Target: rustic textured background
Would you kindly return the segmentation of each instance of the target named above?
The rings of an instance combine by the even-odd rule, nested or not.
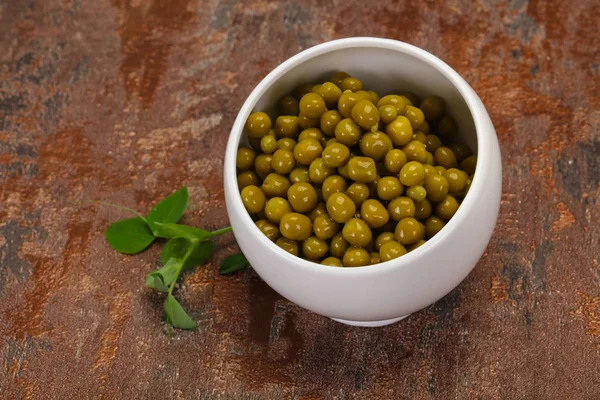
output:
[[[311,1],[153,0],[0,0],[0,394],[0,398],[25,398],[356,399],[522,399],[600,399],[600,187],[600,68],[599,1],[570,2],[513,0],[422,2]],[[116,210],[71,202],[77,199],[102,199],[145,211],[156,200],[187,183],[193,200],[185,221],[209,229],[227,225],[222,186],[222,162],[228,131],[245,97],[272,68],[300,50],[331,39],[358,35],[389,37],[409,42],[436,54],[457,70],[478,91],[496,126],[503,151],[504,189],[500,219],[486,254],[471,275],[445,299],[401,323],[378,330],[346,327],[287,303],[250,272],[223,278],[215,272],[222,257],[237,250],[232,236],[223,237],[212,263],[187,275],[179,295],[200,328],[194,332],[177,332],[170,343],[164,332],[161,297],[142,286],[144,276],[157,262],[158,246],[131,258],[110,251],[101,234],[110,222],[125,216]]]

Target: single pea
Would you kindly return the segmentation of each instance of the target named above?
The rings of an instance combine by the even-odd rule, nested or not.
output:
[[[335,143],[339,143],[335,137],[331,138],[330,138],[326,141],[325,145],[325,149],[328,145],[329,146]]]
[[[362,157],[356,156],[351,158],[348,162],[348,172],[351,179],[357,182],[367,183],[370,182],[375,182],[377,174],[375,162],[372,158],[368,157]]]
[[[244,147],[240,147],[237,152],[236,161],[236,166],[239,170],[244,171],[249,170],[254,164],[256,156],[256,152],[252,149]]]
[[[433,134],[428,134],[426,137],[426,143],[425,141],[426,149],[426,150],[434,154],[436,150],[442,146],[441,139],[440,141],[439,137]]]
[[[424,168],[422,164],[416,161],[409,161],[402,167],[400,171],[399,176],[400,181],[403,185],[408,186],[420,185],[424,180],[425,176],[425,172]]]
[[[370,102],[371,101],[373,104],[377,104],[379,101],[380,100],[380,96],[374,91],[368,91],[368,92],[371,96]]]
[[[428,134],[431,132],[431,129],[429,124],[426,119],[422,124],[420,128],[419,127],[420,131],[421,131],[427,135]]]
[[[300,131],[300,126],[298,122],[298,117],[294,116],[278,116],[275,121],[275,126],[274,130],[277,138],[297,138]]]
[[[449,168],[444,175],[444,176],[448,182],[449,188],[448,192],[453,195],[459,195],[463,192],[466,185],[467,178],[468,178],[464,172],[458,169],[454,168]]]
[[[426,240],[422,239],[416,243],[409,246],[408,247],[407,249],[409,252],[412,251],[426,243]]]
[[[359,127],[353,120],[349,118],[345,118],[336,125],[335,130],[335,137],[339,142],[348,146],[352,146],[359,142],[361,136],[361,132]]]
[[[416,105],[420,104],[420,101],[418,97],[415,93],[408,91],[403,91],[405,92],[401,92],[400,95],[409,100],[411,104],[416,106]]]
[[[345,223],[353,217],[356,212],[356,206],[354,202],[346,195],[342,193],[333,193],[328,199],[326,203],[326,207],[329,214],[334,221],[338,223]]]
[[[324,202],[319,202],[312,210],[307,213],[307,215],[311,221],[313,221],[319,216],[323,215],[327,215],[327,211],[326,206]]]
[[[321,258],[327,254],[328,250],[328,245],[325,241],[320,239],[315,236],[311,236],[303,241],[302,248],[303,254],[307,259],[312,260],[316,260]]]
[[[341,259],[346,251],[350,247],[349,243],[344,240],[341,232],[335,234],[332,238],[330,242],[330,254],[333,256]]]
[[[462,170],[463,170],[470,175],[474,174],[477,162],[477,155],[473,155],[466,158],[461,162],[460,166]]]
[[[447,179],[441,175],[429,175],[425,177],[425,182],[424,186],[427,193],[427,197],[430,201],[437,202],[443,200],[446,196],[448,194],[449,186]]]
[[[407,253],[407,251],[403,245],[398,242],[394,240],[395,241],[389,241],[382,245],[379,251],[379,255],[382,262],[386,262],[399,257]]]
[[[376,129],[380,119],[379,111],[371,101],[367,100],[361,100],[352,108],[351,113],[352,118],[359,126],[368,131]]]
[[[378,252],[370,252],[370,265],[372,265],[377,264],[382,262],[380,256]]]
[[[447,169],[452,168],[456,168],[458,164],[455,156],[451,149],[447,147],[440,147],[435,151],[434,156],[434,160],[436,165],[441,165]]]
[[[425,119],[423,112],[418,108],[413,106],[407,106],[405,115],[408,120],[409,120],[412,127],[415,130],[420,128]]]
[[[404,218],[398,222],[394,234],[396,239],[400,244],[404,245],[408,245],[416,243],[424,237],[424,232],[423,228],[419,222],[415,218],[407,217],[409,218]]]
[[[289,173],[295,166],[295,160],[292,151],[282,149],[278,149],[273,155],[273,158],[271,164],[273,170],[278,173],[284,175]]]
[[[255,158],[254,168],[256,172],[259,177],[264,179],[269,173],[273,172],[272,163],[273,155],[267,154],[260,154]]]
[[[339,167],[338,168],[337,170],[338,174],[346,179],[350,179],[348,168],[348,164],[347,163]]]
[[[403,151],[399,149],[391,149],[386,155],[384,159],[384,164],[387,170],[391,173],[395,174],[399,174],[402,167],[406,164],[407,158]]]
[[[293,151],[293,148],[297,145],[297,141],[295,139],[291,138],[285,138],[277,140],[277,143],[278,149],[288,150],[289,151]]]
[[[305,116],[309,118],[319,118],[327,109],[325,102],[322,97],[315,93],[308,93],[301,97],[299,104],[300,113]]]
[[[352,246],[363,247],[367,246],[370,242],[372,238],[372,233],[369,227],[366,222],[361,219],[357,218],[353,218],[346,222],[342,230],[342,235],[344,239]]]
[[[263,153],[267,154],[271,154],[275,152],[278,148],[277,140],[275,136],[271,135],[266,135],[261,138],[260,143],[260,149]]]
[[[273,223],[279,224],[283,215],[293,212],[293,211],[289,203],[285,198],[281,197],[273,197],[266,202],[264,210],[266,216],[269,221]]]
[[[397,115],[404,115],[407,103],[401,96],[395,95],[386,95],[381,98],[377,103],[377,107],[383,107],[381,106],[391,105],[396,108]]]
[[[261,186],[261,190],[262,190],[266,197],[270,198],[275,197],[284,197],[286,194],[290,186],[290,182],[286,176],[280,175],[276,173],[270,173],[264,180]]]
[[[363,85],[361,81],[358,79],[352,77],[348,77],[343,80],[339,86],[342,91],[350,90],[354,92],[362,90]]]
[[[330,196],[335,193],[343,193],[347,190],[348,185],[345,179],[338,175],[331,175],[326,178],[323,182],[322,187],[322,192],[323,200],[327,201]]]
[[[284,237],[280,237],[276,242],[277,246],[278,246],[289,253],[295,256],[299,256],[299,250],[297,242],[293,240],[288,239]]]
[[[427,121],[431,121],[432,122],[437,121],[443,117],[445,113],[445,102],[441,97],[437,96],[430,96],[421,101],[420,107]]]
[[[385,158],[386,154],[392,149],[393,145],[391,139],[387,135],[379,131],[374,132],[369,132],[362,136],[360,140],[360,150],[364,156],[370,157],[376,161],[379,161]]]
[[[285,96],[280,99],[278,104],[279,108],[280,115],[297,116],[299,113],[299,105],[298,100],[291,96]]]
[[[247,121],[245,126],[249,137],[256,138],[260,138],[264,136],[268,133],[271,128],[271,122],[270,118],[266,113],[262,112],[256,112],[250,114]]]
[[[414,131],[413,136],[413,140],[420,142],[425,145],[426,143],[427,138],[427,134],[424,132],[420,130],[416,131]]]
[[[343,71],[338,71],[334,73],[331,78],[331,82],[335,84],[335,85],[339,87],[344,79],[349,77],[351,76],[347,73]]]
[[[307,83],[299,85],[295,88],[293,93],[295,98],[299,100],[305,95],[312,92],[311,91],[313,86],[311,83]]]
[[[361,96],[357,94],[350,91],[342,93],[338,101],[338,109],[340,113],[344,118],[348,118],[351,116],[351,112],[356,103],[361,100]]]
[[[298,117],[298,123],[301,128],[304,129],[314,128],[319,127],[320,123],[320,118],[313,118],[305,115],[301,113]]]
[[[334,174],[336,170],[334,168],[330,168],[325,165],[322,158],[317,158],[310,164],[309,169],[309,177],[311,182],[318,184],[322,184],[327,177]]]
[[[403,146],[407,144],[412,140],[413,130],[410,122],[405,116],[398,116],[395,120],[386,125],[386,133],[390,138],[392,142],[395,146]]]
[[[319,94],[318,93],[319,91],[321,86],[323,85],[320,84],[317,84],[313,85],[311,89],[311,93]]]
[[[280,226],[280,231],[283,236],[289,239],[294,240],[306,240],[310,235],[312,231],[312,224],[309,218],[303,214],[295,213],[289,213],[284,215],[281,219]]]
[[[393,176],[382,177],[382,178],[378,180],[376,188],[377,190],[377,196],[382,200],[388,201],[398,197],[402,195],[403,190],[403,186],[398,178]]]
[[[445,226],[445,222],[441,219],[438,217],[434,215],[433,215],[426,219],[424,226],[425,226],[425,233],[427,238],[431,238],[432,237],[436,234]]]
[[[363,183],[355,182],[348,187],[345,193],[354,203],[357,207],[362,205],[364,201],[368,199],[370,194],[370,190],[369,186]]]
[[[411,198],[404,196],[396,198],[390,201],[387,207],[388,212],[391,219],[395,221],[399,221],[403,219],[409,217],[414,217],[416,209],[414,202]]]
[[[292,184],[302,182],[309,182],[310,180],[309,175],[308,168],[303,166],[298,166],[292,170],[289,175],[289,179]]]
[[[256,225],[267,238],[274,242],[280,238],[280,234],[278,226],[264,219],[256,221]]]
[[[310,138],[299,141],[293,150],[293,154],[295,161],[299,164],[306,165],[310,165],[316,158],[320,157],[323,150],[321,143],[318,140]]]
[[[342,263],[344,267],[358,267],[365,266],[369,265],[370,260],[370,256],[367,250],[363,248],[359,247],[350,247],[343,255]]]
[[[437,131],[440,138],[445,143],[451,143],[456,136],[458,128],[456,123],[452,117],[446,115],[439,120],[437,126]]]
[[[322,240],[327,240],[332,238],[339,230],[339,225],[334,221],[326,214],[317,217],[313,222],[313,229],[315,236]]]
[[[429,152],[427,152],[427,160],[425,162],[426,166],[427,165],[433,166],[434,164],[434,159],[433,154],[432,154]]]
[[[436,165],[434,168],[437,170],[438,174],[443,176],[447,170],[447,169],[442,166]]]
[[[396,107],[390,104],[386,105],[384,105],[380,107],[379,106],[380,119],[383,123],[387,124],[391,122],[396,119],[398,115],[397,112]]]
[[[388,212],[383,204],[377,200],[373,199],[367,199],[361,206],[361,218],[366,222],[369,227],[374,228],[379,228],[388,222],[389,218]]]
[[[427,194],[426,190],[423,186],[419,185],[408,187],[405,194],[416,202],[422,201],[426,198]]]
[[[406,156],[408,161],[417,161],[423,164],[427,161],[428,155],[425,145],[417,140],[413,140],[404,146],[402,149]]]
[[[241,197],[244,205],[248,212],[252,214],[256,214],[263,210],[266,200],[264,193],[258,187],[254,185],[250,185],[242,189],[241,193]]]
[[[305,213],[310,211],[315,208],[318,202],[318,197],[315,189],[309,182],[301,182],[299,183],[295,183],[288,188],[287,193],[287,197],[290,204],[294,211],[301,213]]]
[[[253,171],[244,171],[237,176],[238,187],[239,189],[240,190],[247,186],[253,185],[257,186],[259,182],[258,183],[258,178],[257,174]]]
[[[463,191],[462,195],[465,196],[468,192],[470,188],[472,183],[472,179],[471,178],[467,178],[466,180],[465,189]]]
[[[424,167],[425,171],[425,175],[437,175],[439,174],[437,170],[433,165],[425,164]]]
[[[390,232],[381,232],[377,237],[375,241],[375,247],[378,251],[381,249],[382,245],[386,243],[391,241],[395,241],[394,233]]]
[[[426,199],[424,199],[420,201],[415,201],[415,209],[414,218],[420,221],[424,220],[430,216],[432,212],[432,206],[430,201]]]
[[[326,258],[320,263],[323,265],[335,267],[343,267],[342,262],[339,258],[331,256]]]
[[[456,199],[452,195],[448,195],[441,201],[436,205],[435,211],[437,216],[445,220],[448,220],[452,218],[458,209],[459,205]]]
[[[324,112],[320,119],[320,128],[322,132],[326,135],[330,137],[334,136],[335,128],[338,123],[342,120],[342,115],[336,110],[331,110]]]
[[[448,145],[448,146],[453,152],[454,153],[458,163],[460,164],[463,160],[472,155],[472,152],[468,145],[462,142],[455,142]]]
[[[313,139],[317,141],[323,146],[325,143],[325,137],[319,128],[309,128],[303,130],[298,137],[298,143],[304,140],[309,139]]]
[[[324,82],[320,87],[317,93],[322,97],[326,104],[327,108],[331,109],[335,108],[340,97],[342,93],[342,91],[338,86],[331,82]]]
[[[349,148],[345,145],[341,143],[333,143],[326,146],[322,153],[322,157],[324,165],[330,168],[338,168],[347,163],[350,157],[350,152]]]

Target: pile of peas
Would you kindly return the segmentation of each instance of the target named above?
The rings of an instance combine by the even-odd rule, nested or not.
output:
[[[293,96],[285,96],[279,100],[279,115],[273,122],[265,112],[254,112],[249,117],[245,127],[251,147],[239,147],[237,155],[238,183],[243,203],[260,230],[280,247],[292,254],[323,265],[342,267],[358,267],[391,260],[413,250],[435,235],[456,212],[470,186],[477,158],[466,144],[455,140],[457,129],[455,121],[445,113],[445,101],[436,95],[421,100],[412,92],[380,96],[376,92],[363,90],[362,82],[344,72],[335,72],[330,81],[315,85],[305,84],[295,89]]]

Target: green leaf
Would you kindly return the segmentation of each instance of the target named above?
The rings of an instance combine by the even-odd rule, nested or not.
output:
[[[134,254],[140,252],[148,247],[154,241],[154,236],[147,223],[141,217],[136,217],[119,221],[111,224],[105,232],[105,237],[111,247],[116,251],[127,254]]]
[[[250,264],[246,258],[241,252],[237,254],[231,255],[227,257],[223,260],[222,264],[218,272],[222,275],[227,275],[232,274],[241,270],[250,268]]]
[[[192,252],[184,262],[183,269],[190,269],[198,265],[205,264],[212,255],[215,246],[211,239],[196,244],[197,248],[192,251]],[[186,239],[182,238],[170,239],[165,245],[160,255],[161,262],[166,263],[171,257],[183,259],[189,248],[192,243]]]
[[[182,216],[187,206],[189,196],[187,187],[183,187],[176,192],[170,195],[155,205],[150,211],[147,217],[147,220],[153,232],[156,232],[156,223],[176,223]]]
[[[196,324],[188,315],[183,308],[175,298],[170,294],[169,294],[165,300],[164,307],[168,323],[177,328],[183,329],[187,329],[191,330],[196,328]]]
[[[182,260],[178,258],[170,258],[163,267],[148,274],[146,280],[146,286],[158,290],[162,292],[167,292],[169,289],[169,285],[176,280],[179,274],[181,267]]]
[[[155,231],[154,229],[155,236],[165,238],[173,239],[182,238],[190,240],[202,241],[207,239],[211,237],[211,233],[207,231],[196,228],[190,226],[172,223],[155,223]]]

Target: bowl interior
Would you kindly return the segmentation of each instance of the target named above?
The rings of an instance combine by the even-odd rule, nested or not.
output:
[[[381,96],[402,91],[412,91],[422,99],[430,95],[439,95],[446,101],[447,111],[456,121],[459,127],[459,139],[467,143],[473,151],[477,153],[477,136],[472,115],[467,104],[457,88],[443,73],[430,63],[441,62],[433,56],[423,57],[419,54],[412,54],[387,48],[369,47],[352,47],[336,49],[314,56],[298,63],[286,71],[280,72],[280,76],[274,76],[274,81],[261,93],[257,93],[256,103],[251,106],[253,110],[267,112],[273,119],[277,114],[276,103],[283,96],[291,94],[294,88],[303,83],[322,82],[328,80],[335,71],[342,70],[361,80],[365,90],[374,90]],[[247,145],[244,134],[242,142]]]

